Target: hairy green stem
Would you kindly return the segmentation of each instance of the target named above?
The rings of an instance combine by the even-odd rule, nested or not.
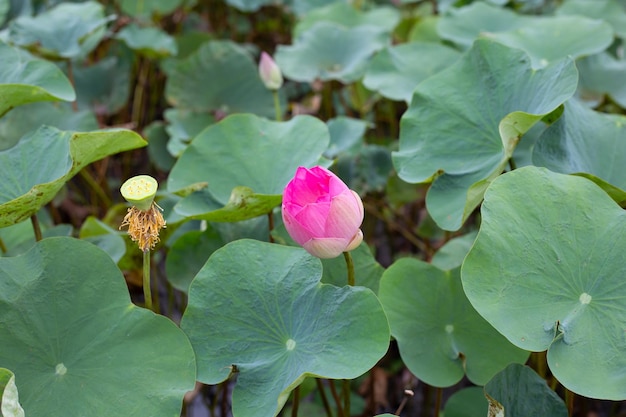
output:
[[[347,275],[348,285],[350,286],[354,286],[355,284],[355,276],[354,265],[352,257],[350,253],[351,252],[343,252],[344,257],[346,262],[347,270]]]
[[[150,271],[151,267],[150,250],[144,250],[143,253],[143,288],[145,303],[145,307],[148,309],[153,310],[150,279]]]
[[[42,240],[42,233],[40,225],[37,217],[34,213],[31,217],[31,221],[35,236],[35,239],[37,242]]]
[[[280,104],[280,98],[279,100],[278,90],[273,90],[273,95],[275,111],[275,115],[276,121],[282,121],[282,112]]]

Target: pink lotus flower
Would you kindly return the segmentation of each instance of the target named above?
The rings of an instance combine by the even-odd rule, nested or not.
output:
[[[353,250],[361,243],[363,236],[360,226],[363,220],[364,212],[362,201],[356,192],[352,191],[334,174],[326,169],[318,166],[309,169],[299,166],[294,177],[287,185],[284,190],[282,206],[282,215],[284,223],[288,232],[293,239],[312,255],[321,258],[333,258],[338,256],[343,252]]]
[[[267,88],[271,90],[278,90],[282,86],[283,82],[283,78],[281,70],[269,54],[262,52],[259,64],[259,75],[261,79]]]

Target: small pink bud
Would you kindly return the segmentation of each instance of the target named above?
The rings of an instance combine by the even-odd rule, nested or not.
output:
[[[278,90],[282,86],[283,82],[283,78],[281,70],[268,53],[262,51],[259,66],[259,74],[261,79],[267,88],[271,90]]]
[[[320,258],[333,258],[338,256],[343,252],[353,250],[361,243],[363,236],[360,226],[364,216],[363,204],[357,193],[351,190],[334,174],[328,170],[319,166],[309,169],[299,166],[294,177],[287,185],[284,190],[282,206],[282,215],[285,226],[291,237],[306,250],[311,254]]]

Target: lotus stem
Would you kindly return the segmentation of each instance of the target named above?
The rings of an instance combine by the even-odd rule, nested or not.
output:
[[[145,307],[150,310],[154,311],[152,301],[151,289],[150,276],[151,262],[150,253],[150,249],[143,250],[143,288],[145,303]]]
[[[348,285],[350,286],[354,286],[355,284],[355,276],[354,265],[352,257],[350,253],[351,252],[343,252],[344,257],[346,262],[347,270],[347,275]]]
[[[278,90],[272,90],[273,96],[275,112],[275,115],[276,121],[282,121],[282,112],[280,104],[280,98],[279,100]]]
[[[42,234],[39,222],[37,217],[34,213],[31,217],[31,221],[35,236],[35,239],[37,242],[42,240]]]

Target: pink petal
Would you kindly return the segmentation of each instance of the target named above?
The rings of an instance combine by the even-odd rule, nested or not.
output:
[[[363,220],[363,211],[361,199],[356,197],[352,191],[348,191],[333,198],[326,222],[325,232],[324,236],[342,238],[349,241],[353,238],[360,226]]]
[[[328,237],[326,234],[327,220],[330,214],[331,207],[331,203],[320,203],[318,204],[309,204],[302,208],[294,217],[297,222],[310,231],[310,237]]]
[[[357,233],[353,238],[348,245],[344,250],[344,252],[348,252],[353,250],[357,248],[361,243],[363,239],[363,235],[362,230],[359,229]]]
[[[297,219],[291,215],[289,211],[283,208],[282,215],[284,225],[292,239],[300,245],[302,245],[306,242],[312,238],[312,234],[309,229],[308,229],[297,221]]]
[[[304,249],[312,255],[324,259],[335,258],[344,252],[348,243],[345,239],[331,238],[314,238],[302,245]]]

